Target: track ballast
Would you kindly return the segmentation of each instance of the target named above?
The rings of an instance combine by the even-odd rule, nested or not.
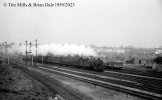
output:
[[[52,66],[50,67],[46,65],[44,65],[38,68],[51,72],[55,72],[53,73],[61,75],[68,77],[75,78],[75,79],[87,82],[98,85],[109,88],[124,92],[128,93],[145,98],[150,99],[155,99],[160,100],[162,97],[162,90],[161,88],[159,84],[157,87],[160,87],[160,88],[155,88],[154,86],[146,84],[146,83],[150,81],[149,79],[139,79],[138,77],[134,77],[130,76],[128,77],[119,75],[115,76],[112,75],[111,78],[107,76],[110,76],[108,75],[104,75],[104,73],[98,73],[93,72],[85,74],[84,72],[71,71],[66,69],[60,69],[56,67]],[[133,79],[133,80],[130,79],[134,78]],[[95,75],[93,74],[95,73]],[[140,80],[142,81],[139,81]]]

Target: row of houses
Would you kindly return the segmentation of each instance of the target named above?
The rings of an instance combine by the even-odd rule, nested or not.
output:
[[[99,57],[107,60],[113,60],[124,61],[124,62],[128,61],[128,62],[132,60],[133,62],[130,63],[139,64],[144,64],[150,62],[151,62],[152,59],[160,55],[162,55],[162,48],[140,48],[128,47],[130,48],[126,47],[127,48],[123,47],[117,47],[119,48],[115,47],[93,47],[94,49],[97,53]]]

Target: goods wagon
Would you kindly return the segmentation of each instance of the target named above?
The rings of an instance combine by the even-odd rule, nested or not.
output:
[[[117,61],[110,61],[112,62],[108,61],[110,62],[104,62],[103,65],[104,67],[105,65],[106,69],[122,69],[123,67],[123,62]]]
[[[98,59],[90,59],[78,57],[70,57],[72,56],[68,57],[69,56],[65,57],[55,57],[49,56],[45,56],[44,55],[43,60],[41,56],[38,56],[37,59],[38,62],[42,62],[42,59],[44,63],[55,64],[63,65],[68,66],[83,67],[83,68],[92,69],[98,71],[102,71],[104,70],[104,66],[102,66],[102,60]]]
[[[37,59],[38,62],[42,62],[42,59],[44,63],[53,64],[60,64],[60,57],[55,57],[47,56],[41,57],[43,56],[38,56]]]
[[[59,57],[51,57],[51,61],[49,61],[53,64],[60,64],[61,58]]]
[[[72,66],[79,66],[79,59],[81,58],[77,57],[60,57],[61,61],[62,66],[63,65]]]

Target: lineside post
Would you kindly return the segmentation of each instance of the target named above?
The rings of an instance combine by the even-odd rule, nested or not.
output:
[[[42,57],[42,65],[43,63],[43,55]]]
[[[36,45],[35,43],[36,49],[36,68],[37,66],[37,39],[34,41],[36,41]]]
[[[27,41],[25,41],[26,43],[26,67],[27,65]]]
[[[32,57],[32,67],[33,65],[33,55]]]
[[[9,56],[8,58],[8,66],[9,64]]]

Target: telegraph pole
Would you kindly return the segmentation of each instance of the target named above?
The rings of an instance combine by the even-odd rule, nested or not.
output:
[[[31,50],[32,43],[30,42],[29,44],[30,48],[28,53],[32,53]],[[31,57],[31,63],[33,66],[32,62],[33,64],[32,60],[33,61]],[[29,61],[30,61],[30,60],[29,59]]]
[[[30,47],[30,49],[28,53],[27,47],[28,43],[29,42],[25,41],[26,43],[26,66],[27,64],[27,54],[29,53],[33,53],[31,51],[31,45],[32,43],[31,42],[29,43]]]
[[[30,41],[29,46],[30,44],[30,49],[29,53],[31,53],[31,47],[32,43]]]
[[[5,52],[7,56],[7,42],[3,42],[5,43]]]
[[[25,51],[26,55],[26,66],[27,64],[27,40],[25,41],[26,43],[26,53]]]
[[[5,43],[5,53],[7,58],[7,62],[9,65],[9,59],[7,53],[7,42],[3,42]]]
[[[38,43],[37,45],[37,39],[34,41],[36,41],[36,45],[35,43],[36,49],[36,68],[37,66],[37,47]]]

